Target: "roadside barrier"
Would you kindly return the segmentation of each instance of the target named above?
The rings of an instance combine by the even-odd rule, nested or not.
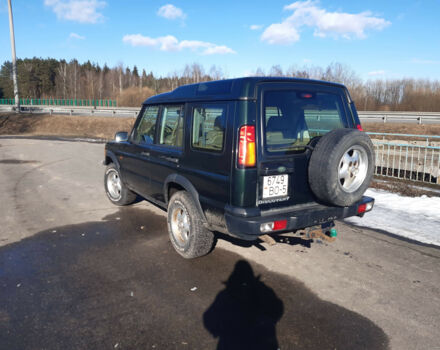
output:
[[[21,105],[19,110],[23,113],[44,114],[70,115],[85,116],[120,117],[136,117],[140,110],[139,106],[134,108],[128,107],[123,108],[119,107],[111,107],[87,106],[72,106],[38,105]],[[7,112],[15,110],[15,105],[0,105],[0,112]]]
[[[434,124],[440,124],[440,112],[392,112],[370,111],[359,111],[358,114],[362,122],[370,122],[393,123],[401,123]]]
[[[76,99],[50,99],[20,99],[21,109],[23,111],[33,113],[51,113],[47,107],[52,107],[52,112],[57,114],[84,115],[84,110],[75,110],[76,108],[91,107],[96,111],[90,113],[90,115],[97,113],[97,109],[102,109],[101,114],[105,114],[104,109],[111,109],[111,113],[106,115],[113,116],[127,117],[127,109],[140,111],[140,107],[117,107],[117,100],[98,100]],[[400,123],[427,124],[440,124],[440,112],[391,112],[369,111],[361,111],[357,113],[362,122]],[[0,99],[0,111],[8,110],[9,111],[14,108],[14,99]],[[322,113],[322,117],[326,117],[325,113]],[[71,107],[72,109],[65,109],[65,107]]]
[[[80,106],[78,107],[85,106],[108,107],[117,107],[117,100],[101,99],[52,99],[54,98],[39,99],[23,98],[19,100],[21,106]],[[15,105],[15,99],[0,99],[0,105]]]
[[[373,142],[375,149],[376,162],[375,175],[428,183],[440,185],[440,136],[385,133],[378,133],[368,132]],[[28,105],[22,105],[20,111],[30,113],[62,114],[84,116],[123,117],[133,118],[137,116],[140,110],[140,107],[127,107],[123,108],[107,107],[99,107],[95,105],[89,106],[78,106]],[[2,102],[8,99],[0,99],[0,112],[13,110],[14,106],[10,104],[2,104]],[[362,119],[362,112],[359,114]],[[9,99],[9,102],[14,101]]]
[[[368,133],[372,140],[375,148],[376,164],[375,175],[428,183],[440,185],[440,136],[403,134],[383,133]]]

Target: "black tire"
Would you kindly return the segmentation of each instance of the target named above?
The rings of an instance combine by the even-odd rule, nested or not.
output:
[[[321,138],[314,149],[308,166],[309,182],[311,189],[317,198],[327,204],[342,206],[349,206],[359,201],[369,186],[374,172],[374,152],[373,145],[367,134],[355,129],[337,129],[328,133]],[[357,156],[358,162],[355,161]]]
[[[126,187],[122,181],[120,175],[119,169],[113,164],[115,163],[110,163],[107,167],[105,172],[104,179],[104,185],[107,196],[112,203],[119,206],[123,206],[131,204],[137,199],[137,195]],[[112,184],[112,179],[118,182],[120,188],[116,189]]]
[[[187,259],[200,257],[205,255],[212,251],[216,243],[214,234],[203,225],[204,221],[195,204],[193,199],[189,193],[185,191],[180,191],[173,194],[168,204],[168,229],[171,242],[175,250],[183,257]],[[182,220],[182,227],[179,226],[179,213]],[[185,218],[186,217],[188,226],[185,226]]]

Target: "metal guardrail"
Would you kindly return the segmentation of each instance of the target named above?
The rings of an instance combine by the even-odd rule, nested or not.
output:
[[[71,107],[43,106],[20,106],[20,111],[24,113],[47,114],[54,115],[52,114],[63,115],[92,116],[115,117],[130,117],[132,118],[137,116],[140,110],[140,107],[127,107],[123,108],[119,107],[118,108],[104,107],[77,107],[69,106]],[[0,112],[13,111],[15,106],[5,105],[0,105]]]
[[[389,122],[394,123],[398,122],[405,123],[430,124],[440,124],[440,112],[391,112],[369,111],[358,111],[359,118],[364,122],[381,122],[385,123]]]
[[[77,115],[97,115],[104,116],[127,117],[132,117],[137,115],[141,107],[112,107],[90,106],[89,107],[71,106],[24,105],[20,107],[23,112],[34,113],[60,114]],[[382,122],[384,123],[393,122],[427,124],[440,124],[440,112],[369,112],[360,111],[358,113],[362,122]],[[4,105],[0,104],[0,111],[10,111],[15,107],[10,105]]]
[[[440,185],[440,136],[401,134],[375,133],[368,133],[372,140],[375,148],[376,164],[375,175],[428,183]],[[392,140],[386,140],[392,137]]]

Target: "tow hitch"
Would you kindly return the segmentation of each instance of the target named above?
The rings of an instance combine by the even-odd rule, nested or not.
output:
[[[334,222],[332,220],[332,222],[324,224],[320,226],[316,226],[310,227],[306,229],[305,236],[304,238],[309,239],[320,239],[324,240],[328,242],[334,242],[336,239],[337,235],[337,231],[334,226],[335,226]]]
[[[333,221],[322,225],[309,227],[304,230],[300,237],[305,240],[316,239],[320,239],[329,242],[335,242],[337,235],[337,230],[335,229],[335,225]],[[271,235],[266,234],[261,236],[260,234],[259,239],[271,246],[276,245],[277,241]]]

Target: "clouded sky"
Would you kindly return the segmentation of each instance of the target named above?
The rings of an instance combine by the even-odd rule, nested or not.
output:
[[[333,62],[340,62],[348,65],[364,79],[375,78],[396,78],[407,77],[440,79],[440,25],[437,20],[440,13],[440,0],[413,1],[403,0],[326,1],[228,0],[219,1],[199,0],[186,1],[132,0],[12,0],[16,35],[17,56],[21,58],[30,57],[76,58],[81,62],[90,61],[111,66],[121,63],[163,75],[182,70],[186,63],[199,62],[208,69],[212,64],[221,67],[230,77],[246,75],[260,67],[266,71],[278,63],[285,70],[291,66],[325,66]],[[3,34],[0,38],[0,63],[10,59],[10,51],[7,0],[0,0],[0,27]]]

